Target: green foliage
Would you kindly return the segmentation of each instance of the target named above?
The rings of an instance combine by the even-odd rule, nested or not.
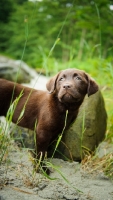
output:
[[[55,148],[51,158],[52,160],[54,157],[54,155],[60,143],[65,130],[67,121],[68,111],[69,110],[66,110],[65,123],[61,134],[59,135]]]
[[[0,126],[0,165],[4,159],[5,155],[7,154],[11,144],[11,139],[12,139],[10,135],[10,125],[12,121],[14,112],[17,105],[20,99],[23,94],[23,91],[21,91],[19,95],[15,100],[10,106],[7,112],[6,118],[6,122],[1,123]],[[24,114],[26,103],[25,104],[18,118],[17,123],[17,125],[22,118]],[[15,87],[14,88],[15,90]],[[13,130],[12,131],[13,133]]]
[[[13,10],[13,1],[11,0],[5,0],[5,3],[4,0],[1,0],[0,3],[0,22],[5,23],[7,23],[9,20],[9,18]]]
[[[0,166],[2,162],[2,161],[6,159],[4,157],[8,152],[8,148],[10,145],[11,140],[10,139],[8,136],[9,135],[4,134],[4,132],[1,126],[0,127]]]
[[[113,27],[112,12],[109,8],[109,4],[108,0],[100,1],[72,1],[67,0],[63,1],[53,0],[54,1],[47,0],[31,2],[25,0],[23,1],[18,0],[12,3],[12,0],[7,0],[7,5],[3,3],[3,0],[1,2],[3,9],[1,13],[1,21],[2,25],[1,27],[0,42],[0,52],[6,52],[13,57],[17,59],[20,59],[24,50],[23,60],[33,67],[38,68],[42,68],[43,66],[44,58],[48,56],[51,48],[58,37],[61,39],[55,46],[54,50],[50,56],[51,59],[55,58],[61,62],[66,62],[70,60],[70,55],[73,51],[73,55],[72,60],[76,60],[83,61],[87,57],[93,58],[102,57],[106,58],[112,54],[112,37]],[[2,15],[5,15],[5,11],[9,13],[6,17],[2,17]],[[51,69],[56,67],[51,64]]]

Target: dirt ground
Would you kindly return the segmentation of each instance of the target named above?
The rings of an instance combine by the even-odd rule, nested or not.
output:
[[[27,149],[20,149],[14,146],[11,150],[7,157],[7,162],[6,162],[0,166],[0,200],[88,200],[86,199],[93,200],[113,200],[113,182],[106,177],[102,172],[92,174],[87,172],[86,170],[84,171],[81,166],[78,162],[70,162],[64,161],[60,159],[53,159],[52,162],[57,168],[58,170],[53,169],[49,179],[44,176],[44,175],[34,172],[31,160],[32,158],[29,153]]]

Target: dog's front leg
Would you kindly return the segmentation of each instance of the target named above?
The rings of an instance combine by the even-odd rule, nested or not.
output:
[[[38,128],[37,127],[36,134],[36,157],[38,163],[39,163],[38,167],[39,166],[48,174],[50,174],[50,170],[47,168],[45,159],[47,156],[47,151],[51,138],[51,134],[47,132],[49,131],[45,130],[41,130]]]

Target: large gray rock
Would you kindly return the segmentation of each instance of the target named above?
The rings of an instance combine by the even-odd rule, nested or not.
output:
[[[42,75],[41,74],[41,70],[39,74],[32,68],[27,65],[27,64],[20,60],[14,60],[0,55],[0,78],[2,78],[16,82],[24,84],[26,86],[42,90],[46,90],[46,83],[48,79],[48,78]]]
[[[27,64],[20,60],[15,60],[8,58],[4,56],[0,56],[0,78],[2,78],[13,81],[17,81],[19,83],[27,83],[31,81],[31,79],[38,75],[34,70],[30,68]]]
[[[63,158],[62,154],[63,156],[64,154],[65,158],[76,160],[81,160],[84,156],[90,152],[94,151],[95,149],[103,139],[104,139],[106,130],[107,122],[107,116],[105,108],[104,101],[102,95],[100,91],[97,92],[97,93],[89,97],[90,98],[86,97],[81,107],[80,108],[79,113],[77,118],[73,124],[70,128],[70,129],[65,132],[62,139],[63,143],[61,142],[58,148],[58,151],[62,153],[58,155],[60,156],[59,157]]]

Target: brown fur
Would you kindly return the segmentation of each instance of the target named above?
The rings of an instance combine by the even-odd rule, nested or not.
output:
[[[97,92],[98,88],[97,84],[83,71],[75,69],[68,69],[59,72],[58,74],[49,80],[46,86],[48,91],[44,91],[32,89],[13,82],[7,81],[9,80],[0,79],[0,116],[6,116],[6,115],[11,103],[17,98],[22,90],[22,96],[19,101],[14,112],[12,121],[20,126],[28,128],[34,130],[36,122],[38,122],[36,126],[36,141],[37,147],[36,151],[37,153],[37,157],[39,157],[42,151],[43,158],[50,142],[61,133],[64,127],[66,112],[68,110],[67,122],[66,128],[68,128],[71,123],[76,119],[78,112],[79,108],[83,101],[86,94],[89,96]],[[18,121],[21,111],[25,105],[25,110],[21,120]]]

